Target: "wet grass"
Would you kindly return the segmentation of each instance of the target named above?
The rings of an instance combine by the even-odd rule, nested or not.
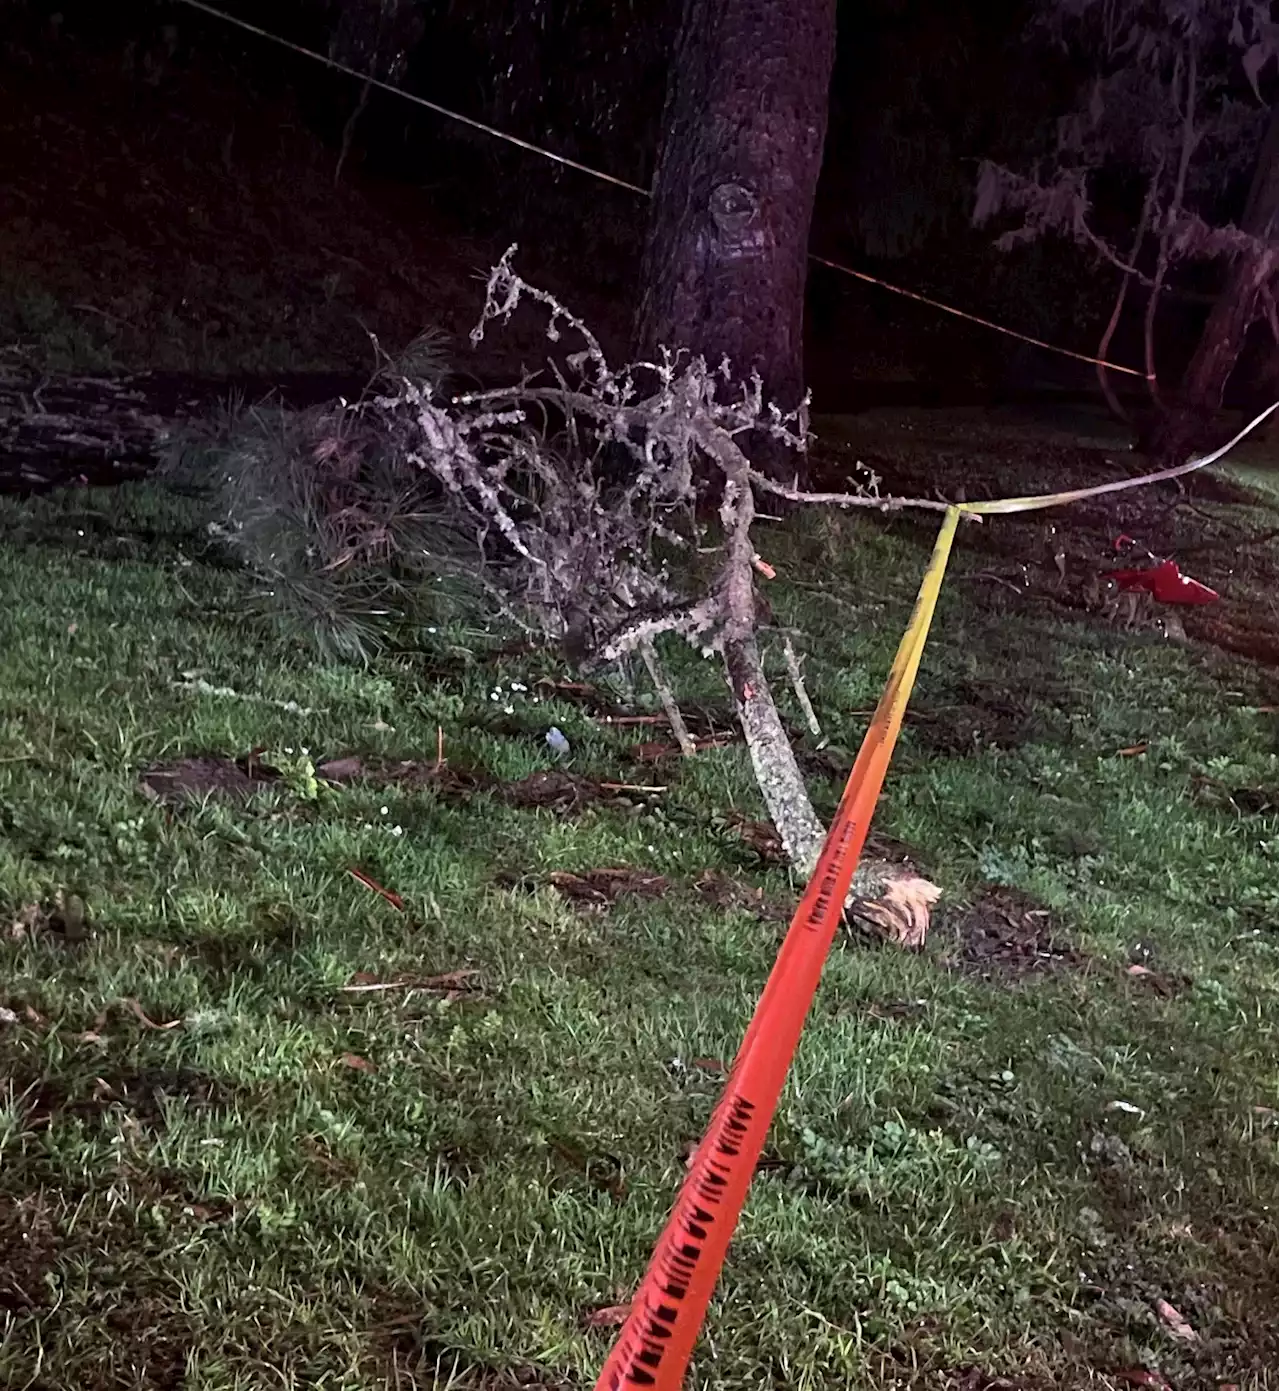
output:
[[[782,929],[745,907],[715,908],[695,888],[707,869],[786,900],[796,888],[728,831],[727,813],[761,814],[742,749],[711,749],[686,766],[636,767],[626,756],[638,733],[593,723],[582,705],[536,688],[547,660],[495,656],[493,636],[450,627],[367,670],[318,666],[303,648],[246,625],[241,578],[216,564],[192,515],[159,493],[122,491],[0,503],[0,1008],[0,1384],[34,1388],[590,1386],[611,1337],[586,1317],[628,1297],[657,1234],[774,955]],[[1144,1367],[1177,1387],[1276,1385],[1276,752],[1273,676],[1213,652],[1096,627],[989,585],[949,585],[877,826],[912,845],[945,894],[922,956],[842,941],[832,955],[696,1359],[692,1385],[722,1387],[1102,1385]],[[793,525],[774,538],[775,610],[812,634],[809,684],[834,746],[855,749],[918,583],[927,537],[901,522]],[[555,766],[543,738],[552,723],[570,738],[574,774],[667,791],[578,808],[519,809],[485,788],[463,796],[426,784],[317,786],[309,770],[326,757],[434,760],[508,781]],[[963,969],[963,926],[992,883],[1020,890],[1047,909],[1066,964],[1016,979]],[[144,771],[192,755],[233,758],[256,749],[288,770],[248,798],[170,805],[143,792]],[[664,878],[667,892],[584,907],[549,886],[546,875],[622,865]],[[718,699],[715,673],[683,657],[682,687]],[[1181,1340],[1157,1309],[1172,1304],[1197,1334]],[[351,874],[352,867],[400,897],[402,912]],[[825,810],[839,792],[836,769],[814,791]]]

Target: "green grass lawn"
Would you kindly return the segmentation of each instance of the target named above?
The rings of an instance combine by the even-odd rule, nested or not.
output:
[[[792,903],[798,888],[733,834],[730,814],[762,815],[743,748],[712,749],[686,765],[635,765],[627,746],[654,733],[598,725],[564,695],[535,698],[538,677],[566,677],[546,658],[495,656],[494,636],[446,628],[367,669],[330,667],[246,622],[244,580],[216,563],[190,513],[158,492],[60,495],[0,510],[0,1385],[57,1391],[135,1388],[590,1387],[613,1334],[587,1320],[634,1289],[714,1101],[785,927],[749,907],[714,907],[696,886],[708,870]],[[1177,1387],[1276,1386],[1276,728],[1272,675],[1208,651],[1112,631],[978,582],[947,586],[876,829],[908,843],[945,893],[923,955],[841,939],[833,951],[697,1354],[691,1387],[763,1388],[1128,1385],[1143,1367]],[[929,540],[919,528],[875,519],[776,535],[775,609],[811,634],[810,689],[836,749],[855,749],[913,598]],[[543,735],[553,723],[571,739],[574,774],[666,788],[581,808],[519,809],[497,787],[458,798],[445,783],[315,786],[307,759],[436,760],[510,781],[553,766]],[[146,769],[195,754],[237,757],[258,748],[292,771],[242,803],[216,798],[177,809],[144,794]],[[1063,957],[1027,974],[968,960],[974,903],[1001,902],[993,883],[1036,899]],[[551,887],[548,873],[620,866],[662,876],[666,891],[591,908]],[[716,697],[715,672],[676,653],[682,688]],[[839,756],[813,786],[824,813],[840,791]],[[403,898],[402,912],[349,874],[353,867]],[[1195,1330],[1192,1342],[1157,1311],[1163,1299]]]

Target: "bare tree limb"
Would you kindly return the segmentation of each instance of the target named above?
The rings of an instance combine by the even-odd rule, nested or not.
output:
[[[754,470],[750,470],[750,479],[752,484],[764,491],[796,503],[836,506],[842,508],[867,508],[887,512],[908,509],[918,509],[946,512],[951,504],[942,500],[842,493],[813,492],[787,487]]]
[[[726,669],[756,777],[770,815],[792,862],[803,875],[813,871],[826,832],[813,810],[804,781],[766,679],[755,634],[756,616],[754,565],[755,549],[749,532],[754,515],[751,470],[746,458],[728,436],[710,443],[727,477],[719,513],[726,538],[726,560],[719,584],[726,613],[722,641]]]
[[[1096,367],[1099,384],[1109,408],[1119,420],[1129,424],[1132,418],[1120,401],[1105,366],[1112,338],[1118,325],[1130,284],[1134,277],[1132,272],[1124,272],[1113,309],[1100,341],[1096,356],[1099,360]],[[1157,198],[1164,165],[1162,159],[1149,181],[1131,251],[1128,260],[1135,264],[1146,237],[1154,206]]]
[[[1185,50],[1185,61],[1180,61],[1171,82],[1174,102],[1182,107],[1181,139],[1177,172],[1169,204],[1160,220],[1156,264],[1144,319],[1144,353],[1148,389],[1153,402],[1163,410],[1164,405],[1158,385],[1154,351],[1154,326],[1160,296],[1170,269],[1172,241],[1176,222],[1182,214],[1191,159],[1198,140],[1195,124],[1197,57],[1194,41],[1188,38]],[[1179,101],[1177,94],[1179,76],[1185,71],[1185,96]]]

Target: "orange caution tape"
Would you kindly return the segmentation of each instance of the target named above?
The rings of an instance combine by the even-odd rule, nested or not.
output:
[[[805,894],[799,904],[742,1043],[725,1088],[616,1343],[597,1381],[597,1391],[644,1387],[678,1391],[752,1179],[826,957],[840,920],[912,689],[957,528],[959,508],[946,512],[912,615]]]
[[[596,1382],[596,1391],[625,1391],[626,1387],[679,1391],[761,1152],[866,839],[918,668],[961,514],[972,517],[1033,511],[1179,477],[1216,462],[1276,409],[1280,403],[1268,407],[1230,441],[1208,456],[1140,477],[1047,495],[949,505],[910,619],[809,884],[793,918],[743,1040],[729,1078],[617,1340]]]

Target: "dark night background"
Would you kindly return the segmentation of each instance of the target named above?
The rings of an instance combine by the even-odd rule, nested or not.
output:
[[[462,342],[479,306],[479,275],[510,241],[519,241],[521,266],[569,296],[613,346],[627,344],[647,201],[375,90],[360,117],[339,182],[333,180],[344,127],[359,98],[359,83],[180,4],[8,5],[0,72],[0,329],[7,338],[66,336],[68,352],[128,368],[235,374],[358,370],[369,361],[367,330],[394,347],[432,323]],[[1035,147],[1077,80],[1067,64],[1021,44],[1028,11],[1021,1],[884,0],[841,8],[825,155],[810,250],[1062,346],[1094,352],[1116,283],[1082,250],[1054,237],[1002,255],[990,230],[969,225],[979,158],[1018,160]],[[650,183],[677,5],[644,3],[454,4],[436,0],[421,7],[420,37],[397,81],[412,91],[633,183]],[[1092,371],[826,269],[811,267],[806,304],[806,371],[819,410],[897,401],[973,402],[1045,386],[1091,392]],[[335,32],[336,5],[276,3],[251,7],[254,23],[324,53]],[[1157,342],[1162,373],[1177,374],[1205,311],[1185,275],[1166,298]],[[1249,404],[1272,388],[1266,354],[1252,350],[1234,377],[1228,403]],[[1139,326],[1126,315],[1110,353],[1123,363],[1140,361]],[[1134,191],[1116,187],[1099,221],[1132,219]],[[461,347],[459,366],[485,376],[505,365]]]

